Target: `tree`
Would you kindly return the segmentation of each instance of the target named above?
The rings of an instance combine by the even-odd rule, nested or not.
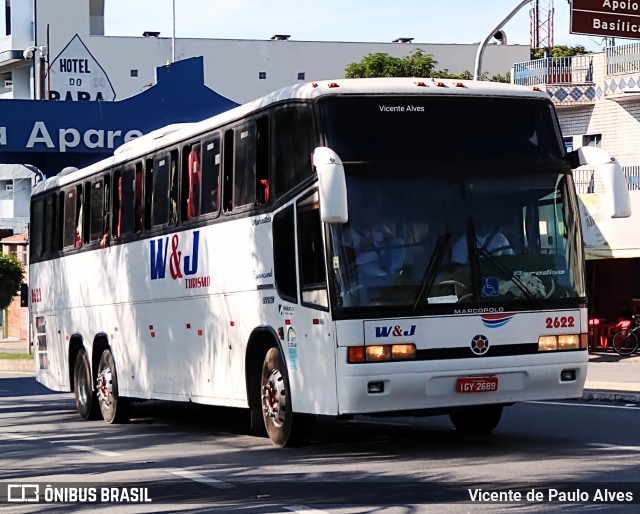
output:
[[[393,77],[422,77],[470,80],[474,77],[468,70],[457,74],[450,73],[448,69],[440,70],[434,70],[437,63],[431,54],[426,54],[420,49],[416,49],[407,56],[403,57],[393,57],[385,53],[369,54],[359,61],[348,64],[345,70],[345,78],[354,78]],[[510,82],[509,74],[503,75],[495,75],[489,80],[497,82]],[[488,76],[485,72],[481,80],[487,80]]]
[[[558,45],[550,48],[534,49],[531,50],[531,60],[547,57],[571,57],[573,56],[594,53],[581,45],[572,46],[564,45]]]
[[[425,54],[421,49],[416,49],[407,56],[403,57],[393,57],[386,53],[379,53],[369,54],[361,59],[361,61],[348,64],[345,70],[345,78],[352,78],[393,77],[429,77],[434,68],[437,63],[431,54]]]
[[[0,310],[7,308],[10,304],[14,296],[18,294],[20,289],[20,285],[23,279],[24,271],[22,263],[13,255],[8,255],[0,254]]]

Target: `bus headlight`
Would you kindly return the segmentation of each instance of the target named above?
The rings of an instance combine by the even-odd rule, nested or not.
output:
[[[570,350],[586,349],[587,345],[587,339],[586,334],[569,334],[567,335],[539,336],[538,340],[538,351]]]

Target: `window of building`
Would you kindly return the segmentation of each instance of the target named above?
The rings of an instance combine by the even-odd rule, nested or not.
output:
[[[601,134],[593,134],[591,135],[583,135],[582,140],[582,146],[591,146],[601,148],[601,144],[602,136]]]

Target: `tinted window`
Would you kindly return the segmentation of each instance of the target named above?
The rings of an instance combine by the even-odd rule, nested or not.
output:
[[[163,225],[167,223],[169,219],[169,205],[168,201],[169,197],[169,178],[170,163],[169,156],[165,155],[154,159],[153,176],[152,219],[153,226]]]
[[[208,213],[217,212],[220,204],[220,137],[215,138],[205,141],[202,146],[202,185],[201,208],[203,214]]]
[[[277,109],[273,114],[275,167],[274,172],[275,192],[278,197],[282,196],[313,173],[311,158],[314,150],[317,145],[311,108],[306,106],[290,106]]]
[[[509,160],[537,166],[541,163],[557,164],[565,155],[552,105],[546,100],[524,100],[520,98],[446,98],[432,96],[336,97],[321,100],[319,104],[327,133],[327,143],[343,161],[413,161],[419,164],[426,162],[432,167],[441,163],[450,169],[455,166],[475,169],[490,166],[491,162]]]
[[[276,289],[280,297],[297,303],[297,286],[296,275],[295,242],[294,215],[293,207],[289,207],[274,216],[273,227],[274,268]]]

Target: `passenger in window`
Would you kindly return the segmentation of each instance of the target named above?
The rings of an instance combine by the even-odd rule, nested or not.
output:
[[[474,225],[476,240],[476,247],[480,252],[485,251],[494,256],[507,255],[513,255],[514,252],[508,239],[501,230],[501,225],[496,213],[490,213],[484,212],[475,221]],[[457,240],[452,249],[452,262],[457,264],[466,265],[469,259],[468,250],[467,236],[463,235]]]
[[[188,158],[188,186],[189,192],[187,200],[187,219],[190,219],[200,214],[200,209],[198,203],[200,195],[201,172],[200,170],[199,155],[196,147],[193,147],[190,152]]]
[[[77,249],[81,247],[82,245],[82,240],[80,230],[80,228],[76,228],[75,241],[75,248]]]
[[[351,247],[355,256],[355,264],[360,277],[372,278],[398,275],[402,273],[405,257],[404,241],[395,234],[393,223],[383,219],[376,211],[374,206],[369,208],[361,220],[367,220],[369,227],[356,229],[352,227],[346,227],[344,235],[344,242],[346,246]]]
[[[109,246],[111,238],[110,231],[107,230],[101,239],[99,244],[100,248],[105,248]]]

